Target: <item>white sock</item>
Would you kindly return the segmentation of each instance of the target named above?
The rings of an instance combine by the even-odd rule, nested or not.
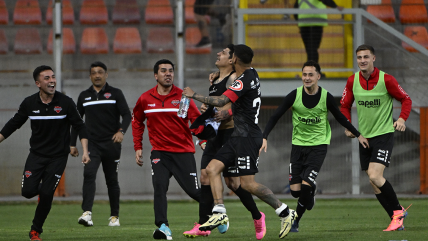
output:
[[[226,209],[224,205],[225,204],[218,204],[214,206],[212,212],[215,213],[226,213]]]
[[[282,204],[280,207],[275,210],[275,213],[279,216],[281,212],[287,208],[287,205],[283,203]]]

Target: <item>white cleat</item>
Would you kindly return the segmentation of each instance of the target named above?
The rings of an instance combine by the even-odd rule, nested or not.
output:
[[[93,226],[92,215],[93,214],[89,211],[85,211],[82,215],[80,218],[79,216],[78,223],[83,225],[86,226]]]
[[[117,216],[111,216],[109,219],[110,221],[108,225],[109,226],[120,226],[119,219]]]

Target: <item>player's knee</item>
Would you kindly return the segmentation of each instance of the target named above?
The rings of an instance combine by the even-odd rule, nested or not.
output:
[[[28,199],[35,197],[38,193],[38,190],[30,190],[23,188],[22,187],[21,194],[22,196]]]
[[[230,181],[226,183],[228,188],[232,190],[233,191],[235,191],[239,188],[240,184],[241,183],[231,182]]]
[[[384,182],[384,178],[382,176],[374,174],[369,174],[369,179],[372,185],[377,186],[375,187],[380,187],[382,186]]]
[[[299,202],[306,207],[311,203],[312,195],[312,187],[307,185],[302,185],[300,193]]]
[[[223,164],[219,161],[214,162],[212,161],[206,168],[207,175],[210,177],[215,176],[221,173],[222,169],[221,168],[221,164]]]
[[[300,191],[296,191],[290,190],[291,194],[294,198],[296,198],[300,197],[300,195],[301,191],[299,190]]]

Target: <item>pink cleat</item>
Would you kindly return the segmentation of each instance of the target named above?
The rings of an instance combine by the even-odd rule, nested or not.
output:
[[[187,231],[183,232],[183,235],[188,238],[193,238],[201,236],[205,236],[205,237],[210,235],[211,231],[200,231],[199,228],[200,224],[196,223],[195,223],[194,227],[189,231]]]
[[[403,207],[402,210],[394,210],[394,214],[393,214],[391,223],[390,224],[387,229],[383,230],[384,231],[395,231],[404,230],[404,226],[403,223],[404,219],[407,215],[407,210],[411,205],[409,207],[405,209]]]
[[[254,223],[256,234],[257,241],[258,240],[262,240],[266,233],[265,215],[263,212],[260,212],[261,216],[262,217],[258,220],[254,219]]]

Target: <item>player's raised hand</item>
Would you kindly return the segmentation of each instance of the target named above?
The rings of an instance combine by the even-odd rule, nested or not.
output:
[[[404,132],[406,128],[405,124],[405,120],[404,119],[400,117],[399,119],[398,117],[398,120],[394,122],[393,127],[394,125],[395,130]]]
[[[189,87],[185,87],[183,90],[182,95],[184,95],[189,98],[193,98],[191,97],[193,96],[195,92]]]
[[[267,139],[263,138],[263,142],[262,146],[259,151],[259,156],[264,148],[264,152],[268,151],[267,150]]]
[[[360,137],[359,135],[358,140],[364,148],[369,148],[369,144],[367,139],[360,134]]]
[[[203,102],[200,109],[201,113],[203,113],[208,109],[206,104],[204,103]]]
[[[209,79],[211,86],[213,82],[216,78],[218,78],[220,74],[220,73],[219,71],[215,72],[214,72],[209,75]]]
[[[142,166],[143,166],[142,150],[137,150],[136,153],[136,161],[137,165]]]

